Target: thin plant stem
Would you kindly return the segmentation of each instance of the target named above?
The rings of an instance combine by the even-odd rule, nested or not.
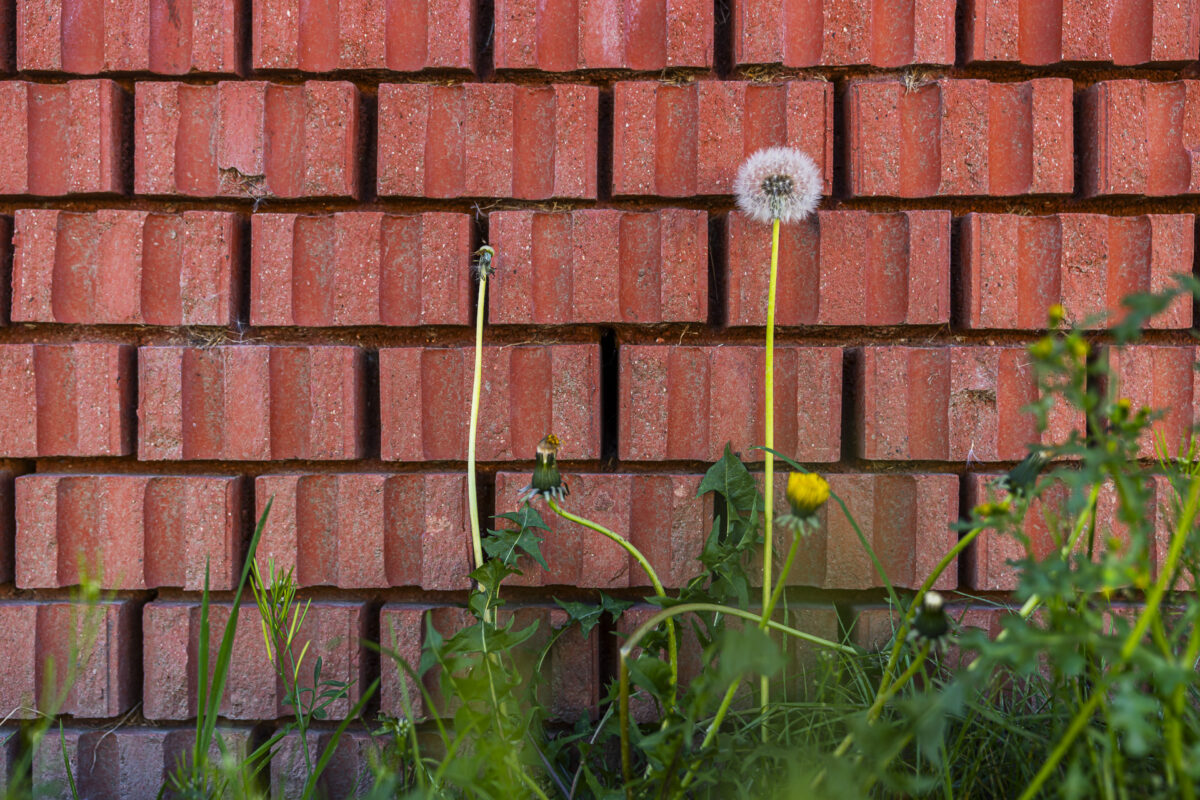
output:
[[[1186,541],[1200,509],[1200,477],[1194,477],[1190,482],[1186,503],[1175,530],[1166,559],[1156,581],[1146,599],[1145,605],[1125,640],[1112,669],[1116,671],[1122,669],[1132,656],[1144,638],[1154,616],[1158,613],[1162,600],[1174,579]],[[1092,695],[1077,713],[1060,741],[1022,794],[1019,800],[1032,800],[1047,781],[1078,736],[1087,725],[1100,702],[1106,698],[1107,693],[1104,687],[1095,687]]]
[[[767,304],[765,350],[765,403],[764,407],[765,435],[764,538],[762,588],[762,605],[764,609],[764,618],[769,617],[768,609],[771,604],[772,588],[774,474],[774,373],[773,367],[776,290],[780,227],[780,219],[776,216],[772,223],[772,234]],[[769,706],[769,678],[764,675],[760,680],[761,707],[763,722],[762,736],[764,741],[768,740],[767,717]]]
[[[618,544],[639,563],[651,581],[656,595],[662,598],[667,598],[665,590],[655,570],[643,554],[628,540],[603,526],[565,510],[552,498],[547,498],[548,505],[556,513],[566,519],[603,535]],[[674,623],[668,617],[668,652],[670,667],[671,695],[671,706],[675,703],[678,674],[678,654]]]
[[[620,649],[619,690],[620,714],[623,754],[623,763],[627,756],[628,682],[628,658],[644,636],[663,622],[681,614],[706,612],[724,614],[752,621],[771,629],[792,637],[851,655],[857,655],[860,651],[852,646],[831,641],[773,621],[769,617],[733,607],[709,603],[686,603],[660,611],[640,626]],[[740,678],[735,680],[727,690],[700,746],[701,751],[713,741],[727,712],[740,682]],[[680,785],[680,790],[686,789],[694,777],[694,770],[689,770]]]
[[[468,500],[474,562],[475,569],[483,566],[483,552],[479,521],[476,479],[476,443],[481,389],[482,369],[482,351],[485,305],[488,277],[488,268],[482,268],[479,273],[479,279],[475,331],[474,371],[471,401],[468,446]]]

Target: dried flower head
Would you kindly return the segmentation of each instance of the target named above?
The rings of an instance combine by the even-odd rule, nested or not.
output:
[[[477,277],[484,279],[490,277],[494,270],[493,261],[495,254],[495,249],[488,245],[483,245],[473,254],[477,256],[476,262],[472,266]]]
[[[797,533],[803,534],[818,526],[817,512],[827,501],[830,495],[830,487],[826,480],[819,475],[812,473],[793,472],[789,475],[786,491],[786,495],[790,508],[790,513],[782,516],[778,520],[778,524]]]
[[[772,147],[756,151],[741,164],[734,183],[734,190],[740,210],[756,221],[768,224],[776,219],[783,223],[800,221],[814,212],[820,200],[822,192],[822,179],[820,170],[809,156],[797,149],[786,147]]]
[[[522,501],[529,500],[539,495],[562,501],[569,493],[569,486],[561,479],[556,462],[556,456],[561,442],[555,434],[549,433],[537,445],[535,457],[535,465],[531,483],[521,490],[520,497]]]

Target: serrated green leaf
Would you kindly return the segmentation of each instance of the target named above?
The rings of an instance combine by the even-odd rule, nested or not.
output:
[[[715,492],[725,498],[727,504],[740,515],[750,514],[762,508],[764,504],[753,477],[738,457],[734,455],[728,442],[722,458],[707,470],[698,490],[697,497],[710,492]]]

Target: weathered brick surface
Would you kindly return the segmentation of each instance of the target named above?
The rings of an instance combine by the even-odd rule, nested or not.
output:
[[[536,677],[537,696],[554,718],[573,722],[584,716],[596,720],[602,690],[599,666],[600,630],[594,629],[586,639],[577,625],[555,639],[544,661],[540,661],[541,654],[557,631],[570,623],[567,613],[557,606],[547,607],[524,606],[501,609],[496,622],[503,627],[511,620],[515,631],[537,624],[537,628],[533,635],[517,649],[515,656],[516,668],[524,674]]]
[[[887,213],[860,211],[821,211],[814,217],[782,228],[779,256],[776,325],[863,325],[944,324],[949,322],[951,293],[950,271],[951,217],[946,211],[914,211]],[[726,324],[765,326],[769,271],[764,266],[770,250],[771,228],[734,211],[726,219],[727,286],[726,291]]]
[[[959,476],[948,474],[863,474],[823,473],[832,491],[840,497],[870,543],[893,586],[918,589],[945,554],[958,541],[958,533],[950,527],[959,519]],[[845,513],[834,503],[828,503],[819,510],[820,529],[806,537],[788,580],[788,585],[851,590],[883,588],[883,582]],[[776,478],[775,506],[777,516],[789,508],[785,493],[787,469]],[[957,566],[953,562],[933,586],[938,589],[954,589],[957,584]],[[776,532],[776,549],[785,554],[791,542],[790,536]]]
[[[15,213],[12,320],[16,322],[46,322],[84,324],[195,325],[228,325],[234,319],[236,294],[234,280],[238,273],[239,230],[233,214],[211,211],[193,211],[171,214],[137,211],[104,210],[86,213],[23,208]]]
[[[134,352],[130,346],[104,343],[79,342],[71,344],[0,344],[0,406],[4,411],[0,425],[0,456],[23,458],[51,456],[117,456],[130,454],[133,448]]]
[[[966,57],[968,61],[1017,62],[1028,65],[1045,65],[1063,62],[1107,62],[1124,65],[1195,60],[1200,49],[1200,5],[1193,0],[1144,0],[1135,4],[1118,0],[1065,0],[1061,2],[1021,3],[1010,0],[966,0],[964,18],[966,25]]]
[[[194,718],[197,712],[196,681],[201,615],[199,602],[156,601],[146,605],[142,614],[143,668],[143,711],[148,720],[182,720]],[[313,601],[297,634],[300,649],[310,641],[301,672],[301,687],[312,688],[312,668],[317,658],[322,659],[322,677],[327,680],[350,682],[349,695],[328,705],[328,719],[343,719],[362,692],[362,639],[366,631],[366,607],[350,602]],[[242,606],[237,625],[225,692],[218,713],[228,720],[265,720],[292,716],[294,710],[284,703],[285,693],[269,661],[257,607],[252,604]],[[232,609],[228,603],[213,603],[210,607],[209,666],[213,665]]]
[[[273,213],[254,214],[251,221],[252,243],[250,320],[255,326],[465,325],[471,322],[471,216],[462,213],[434,212],[403,214],[358,211],[321,215]]]
[[[1014,536],[990,530],[983,531],[964,555],[965,579],[968,587],[981,591],[1014,591],[1018,585],[1018,569],[1015,563],[1030,558],[1041,561],[1053,556],[1075,532],[1079,510],[1073,512],[1068,503],[1071,491],[1063,483],[1052,483],[1032,502],[1022,521],[1021,529],[1028,542],[1023,542]],[[1147,554],[1154,575],[1165,559],[1174,527],[1174,504],[1179,499],[1166,476],[1153,476],[1147,483],[1145,515],[1153,524]],[[1096,509],[1095,558],[1099,560],[1113,541],[1121,547],[1129,547],[1128,526],[1118,517],[1119,499],[1114,483],[1108,482],[1100,488]],[[1009,494],[995,485],[1001,474],[973,474],[964,478],[966,500],[969,506],[1002,500]],[[1074,552],[1086,552],[1087,535],[1080,537]]]
[[[347,589],[413,586],[429,590],[459,590],[468,588],[470,528],[464,474],[320,474],[265,475],[256,479],[255,496],[260,517],[269,498],[274,500],[258,551],[260,562],[272,558],[280,569],[295,569],[294,577],[301,586],[329,585]]]
[[[1172,275],[1191,273],[1194,253],[1194,214],[1109,217],[1101,214],[1059,214],[1041,217],[970,213],[962,222],[963,306],[961,320],[969,328],[1040,330],[1047,325],[1046,310],[1054,303],[1063,305],[1069,321],[1079,324],[1107,311],[1111,315],[1098,324],[1119,322],[1121,299],[1134,292],[1160,291],[1175,284]],[[1188,328],[1192,323],[1191,301],[1180,298],[1168,311],[1150,320],[1150,328]]]
[[[781,84],[764,85],[741,81],[704,81],[675,86],[656,82],[618,82],[614,88],[613,164],[612,193],[617,196],[656,195],[666,197],[731,194],[736,169],[746,156],[763,147],[785,145],[800,148],[811,156],[824,177],[824,194],[832,189],[833,111],[833,84],[819,81],[791,81]]]
[[[1155,439],[1160,434],[1172,453],[1186,447],[1200,408],[1200,392],[1197,385],[1200,380],[1194,366],[1197,360],[1196,348],[1191,346],[1133,345],[1107,348],[1105,354],[1112,371],[1107,390],[1113,399],[1123,397],[1131,400],[1135,410],[1144,406],[1162,414],[1143,435],[1139,443],[1139,456],[1144,459],[1156,456]]]
[[[924,347],[876,346],[861,349],[855,381],[855,422],[859,456],[873,460],[928,460],[965,462],[1014,461],[1027,456],[1029,444],[1063,442],[1072,430],[1083,430],[1081,415],[1056,403],[1047,431],[1039,436],[1035,416],[1021,410],[1038,398],[1037,384],[1032,361],[1024,347],[978,346]]]
[[[243,0],[153,0],[143,3],[104,3],[97,0],[16,0],[16,50],[18,70],[92,74],[114,72],[148,72],[173,75],[192,73],[238,73],[238,49],[241,43],[239,18]]]
[[[912,64],[953,64],[955,59],[955,1],[951,0],[923,0],[914,3],[909,0],[816,0],[733,0],[734,58],[737,64],[780,64],[789,67],[868,65],[880,67],[896,67]]]
[[[759,381],[763,372],[765,349],[757,346],[682,346],[632,345],[620,349],[619,404],[619,453],[622,460],[639,461],[718,460],[727,442],[748,461],[761,461],[762,452],[749,450],[762,442],[764,400]],[[836,347],[801,347],[788,345],[775,348],[775,448],[804,462],[833,462],[840,459],[842,383],[842,350]]]
[[[505,84],[464,84],[449,86],[421,84],[383,84],[378,91],[378,195],[445,198],[486,196],[530,200],[597,197],[597,166],[599,90],[580,85],[520,86]]]
[[[338,346],[274,346],[233,345],[208,348],[186,347],[148,347],[140,349],[138,380],[138,455],[141,460],[341,460],[361,457],[364,452],[364,357],[358,348]]]
[[[705,212],[674,209],[651,212],[628,212],[606,209],[565,212],[501,211],[489,215],[489,243],[496,248],[498,277],[491,292],[488,321],[499,324],[631,323],[706,322],[708,309],[708,226]]]
[[[0,173],[0,194],[59,196],[73,194],[122,194],[128,169],[124,157],[123,110],[128,99],[123,90],[112,80],[73,80],[57,84],[43,84],[20,81],[0,82],[0,153],[4,155]]]
[[[901,81],[856,80],[850,84],[845,97],[847,133],[845,141],[850,195],[909,198],[968,195],[1070,194],[1074,186],[1072,84],[1068,78],[1042,78],[1018,83],[995,83],[984,80],[938,79],[912,87]]]
[[[401,661],[418,674],[429,623],[442,637],[449,637],[474,621],[466,609],[460,607],[413,604],[386,604],[380,612],[380,644],[385,649],[381,657],[380,711],[398,718],[425,719],[431,712],[439,714],[445,713],[448,707],[439,685],[436,671],[426,672],[421,678],[434,703],[434,709],[428,708],[420,687],[415,685],[409,673],[400,665]]]
[[[80,797],[108,800],[157,797],[160,789],[176,771],[181,762],[190,762],[195,742],[195,729],[125,727],[114,730],[68,728],[63,729],[61,737],[56,729],[44,738],[32,755],[33,781],[47,794],[38,794],[47,797],[71,797],[68,780],[73,780]],[[228,753],[245,756],[250,750],[250,730],[221,726],[215,731]],[[221,752],[215,740],[209,755],[216,759]],[[57,793],[60,788],[66,795]]]
[[[1166,83],[1152,83],[1141,80],[1113,80],[1096,83],[1083,93],[1080,107],[1082,188],[1085,195],[1139,195],[1162,196],[1200,193],[1200,168],[1194,156],[1200,137],[1200,81],[1183,80]]]
[[[702,477],[698,475],[642,475],[582,474],[567,472],[563,475],[571,492],[565,506],[574,513],[598,523],[628,539],[647,558],[665,587],[681,587],[701,570],[699,558],[709,531],[712,514],[712,496],[695,497]],[[538,509],[552,531],[539,531],[544,540],[540,549],[550,568],[548,572],[530,558],[522,561],[523,576],[509,579],[515,585],[540,586],[562,585],[606,589],[653,586],[641,566],[618,545],[596,533],[561,518],[539,502]],[[496,475],[495,500],[497,514],[518,510],[518,497],[530,481],[530,472],[501,472]]]
[[[136,651],[137,606],[131,601],[102,601],[91,607],[64,601],[36,601],[6,600],[0,606],[0,705],[10,719],[28,719],[36,716],[38,710],[45,710],[53,697],[61,695],[62,703],[57,712],[80,718],[108,718],[118,716],[129,710],[138,699],[136,680],[139,655]],[[44,668],[49,658],[55,665],[54,684],[46,685]],[[69,669],[74,652],[77,666]]]
[[[140,195],[246,198],[358,197],[359,93],[353,84],[344,81],[328,82],[310,81],[300,85],[224,81],[211,86],[151,81],[137,83],[134,116],[135,161],[134,190]]]
[[[369,732],[351,728],[346,730],[338,740],[331,757],[315,786],[319,796],[334,798],[351,798],[364,797],[372,786],[371,756],[380,757],[385,744],[383,739],[376,740]],[[303,796],[308,776],[307,763],[316,763],[333,740],[333,734],[327,731],[311,731],[308,740],[308,761],[306,763],[300,733],[291,733],[281,739],[277,753],[273,754],[270,767],[270,781],[272,796],[291,797]]]
[[[727,442],[762,475],[764,336],[771,226],[747,220],[732,194],[737,169],[754,150],[782,144],[803,148],[821,169],[824,210],[782,226],[776,302],[775,446],[829,476],[896,586],[911,591],[956,540],[952,523],[1034,445],[1085,431],[1080,414],[1057,407],[1044,434],[1022,409],[1038,397],[1029,345],[1043,335],[1049,305],[1059,302],[1114,371],[1093,388],[1162,410],[1153,428],[1176,451],[1199,418],[1191,296],[1154,318],[1148,344],[1113,350],[1111,327],[1128,292],[1160,290],[1194,271],[1200,0],[143,0],[0,0],[0,198],[0,639],[0,719],[33,715],[49,656],[64,665],[81,625],[67,599],[84,578],[81,555],[116,599],[98,609],[100,638],[65,706],[67,765],[56,747],[33,753],[36,775],[76,782],[82,798],[148,797],[183,754],[196,708],[200,594],[206,578],[215,593],[214,654],[256,516],[274,499],[258,557],[292,573],[314,605],[306,631],[328,677],[382,688],[368,711],[424,717],[431,712],[390,659],[359,641],[369,635],[418,666],[427,612],[444,635],[466,626],[471,556],[466,470],[476,311],[485,319],[478,443],[480,517],[516,510],[540,438],[558,433],[567,507],[630,537],[672,590],[692,577],[720,505],[695,490]],[[854,641],[883,645],[893,632],[876,570],[837,504],[826,505],[793,570],[787,620],[829,638],[861,611]],[[552,598],[646,597],[650,581],[619,546],[552,513],[540,498],[548,571],[525,558],[505,597],[519,624],[539,622],[530,648],[546,643],[566,618]],[[559,722],[594,719],[615,662],[609,620],[585,639],[571,631],[540,661],[518,660]],[[286,715],[252,604],[241,623],[223,716],[236,750],[252,746]],[[1011,602],[1018,540],[982,535],[937,583]],[[371,743],[356,723],[318,789],[343,797],[368,773]],[[1160,478],[1147,488],[1151,562],[1162,564],[1173,532],[1174,490]],[[1066,495],[1059,486],[1037,501],[1025,525],[1035,554],[1050,554]],[[299,742],[287,738],[261,783],[282,796],[301,790]],[[1113,487],[1102,487],[1096,515],[1100,539],[1129,543]],[[495,247],[487,296],[478,310],[474,250]],[[1000,611],[956,605],[967,623],[997,631]],[[702,649],[686,622],[683,675],[701,670]],[[17,745],[0,725],[0,786]],[[614,626],[623,636],[654,610],[640,604]],[[812,648],[791,648],[796,667],[817,666]],[[437,712],[456,709],[426,674]],[[659,711],[635,698],[634,718],[649,723]],[[1147,433],[1137,455],[1150,464],[1155,440]],[[333,727],[321,724],[310,743],[315,754]],[[754,707],[748,686],[735,707]]]
[[[655,71],[676,67],[704,68],[713,65],[714,7],[704,0],[606,0],[577,2],[562,6],[531,0],[498,0],[495,4],[495,37],[494,64],[497,69],[533,69],[555,72],[608,69]]]
[[[408,73],[427,69],[472,69],[477,4],[471,0],[424,0],[387,3],[353,0],[336,3],[310,3],[299,0],[251,0],[253,11],[253,68],[257,70],[298,70],[304,72],[327,72],[345,70],[384,70]]]
[[[484,461],[532,459],[538,442],[546,433],[555,432],[563,443],[560,457],[566,460],[594,459],[600,456],[600,354],[597,345],[563,345],[484,347],[477,458]],[[380,349],[379,362],[382,433],[381,455],[384,460],[416,461],[465,460],[474,352],[460,348],[404,347]]]
[[[210,588],[217,590],[233,589],[241,545],[242,511],[239,477],[33,474],[20,476],[16,482],[17,553],[16,582],[19,588],[55,588],[78,585],[85,569],[91,578],[100,577],[103,587],[118,589],[180,587],[194,591],[204,589],[206,564]]]

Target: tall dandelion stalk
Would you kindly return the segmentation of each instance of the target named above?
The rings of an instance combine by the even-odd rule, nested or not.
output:
[[[485,245],[475,252],[478,257],[476,264],[479,282],[475,330],[474,370],[471,400],[468,447],[468,497],[474,564],[474,570],[483,566],[482,541],[479,520],[476,481],[476,442],[482,378],[482,352],[485,305],[488,280],[493,270],[494,248]]]
[[[811,158],[799,150],[785,147],[774,147],[757,151],[744,161],[735,179],[734,189],[739,209],[753,220],[772,226],[766,321],[764,385],[765,448],[764,537],[762,588],[762,605],[765,615],[771,606],[772,588],[774,485],[774,375],[773,367],[775,314],[780,224],[799,222],[814,212],[821,196],[821,174]],[[768,677],[763,676],[760,683],[764,739],[766,735],[766,716],[769,705]]]

